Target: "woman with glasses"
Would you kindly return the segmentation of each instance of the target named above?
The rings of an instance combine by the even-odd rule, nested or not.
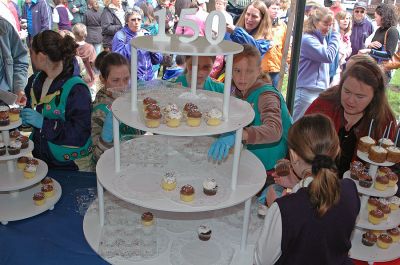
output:
[[[386,61],[390,60],[395,53],[396,49],[399,39],[399,33],[397,29],[398,22],[398,18],[396,12],[395,6],[390,4],[383,4],[378,5],[375,11],[375,20],[378,27],[373,37],[371,42],[366,49],[359,50],[359,53],[365,54],[369,54],[379,63],[377,64],[382,64]],[[391,77],[391,72],[390,70],[385,72],[389,80]]]
[[[131,47],[130,43],[131,39],[140,36],[149,35],[149,33],[141,28],[142,20],[142,15],[143,13],[141,9],[135,6],[134,8],[125,13],[125,26],[120,30],[116,33],[112,41],[112,51],[119,53],[130,61],[131,57]],[[162,53],[156,53],[137,49],[137,58],[138,80],[147,81],[154,79],[153,65],[157,65],[161,63],[163,58]]]

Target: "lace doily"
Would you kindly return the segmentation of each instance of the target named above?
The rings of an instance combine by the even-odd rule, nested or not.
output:
[[[234,249],[230,245],[226,243],[226,240],[218,239],[212,233],[211,239],[207,241],[201,241],[198,237],[197,233],[185,233],[185,234],[176,239],[172,242],[170,254],[170,260],[171,264],[176,265],[226,265],[230,265],[234,253]]]

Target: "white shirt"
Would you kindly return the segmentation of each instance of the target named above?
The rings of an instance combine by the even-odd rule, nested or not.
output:
[[[63,5],[61,4],[59,5],[58,5],[53,9],[52,18],[54,23],[56,23],[56,24],[60,22],[59,14],[57,8],[58,7],[63,7],[67,10],[68,14],[68,18],[71,22],[72,21],[74,17],[73,16],[71,12],[69,11],[70,10]]]

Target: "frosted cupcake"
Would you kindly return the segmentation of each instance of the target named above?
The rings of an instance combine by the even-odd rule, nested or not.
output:
[[[219,109],[215,108],[212,109],[206,113],[205,117],[206,119],[206,123],[210,126],[217,126],[221,124],[222,117],[222,113]]]
[[[43,185],[41,189],[41,190],[45,195],[46,198],[49,198],[54,196],[54,187],[51,185]]]
[[[208,225],[200,225],[198,229],[198,236],[200,240],[204,241],[208,241],[211,237],[211,235],[212,231]]]
[[[7,106],[0,106],[0,126],[6,126],[10,124],[9,113],[9,107]]]
[[[6,148],[5,144],[1,141],[0,142],[0,156],[2,156],[6,154]]]
[[[161,185],[163,189],[167,191],[171,191],[175,189],[177,184],[176,179],[176,178],[173,172],[168,172],[163,176]]]
[[[16,155],[20,153],[21,147],[22,145],[20,141],[17,140],[15,141],[10,142],[10,143],[7,149],[8,149],[9,156],[10,155]]]
[[[172,128],[179,127],[180,125],[180,124],[182,117],[182,112],[178,110],[170,110],[166,115],[166,123],[168,127],[174,127]]]
[[[151,111],[146,114],[145,121],[146,126],[150,128],[156,128],[160,126],[160,120],[162,116],[160,112],[158,111]]]
[[[178,108],[177,104],[173,103],[169,103],[162,109],[164,114],[168,114],[170,111],[174,110],[178,111],[179,110],[179,106]]]
[[[391,146],[394,146],[394,144],[392,140],[388,138],[382,138],[380,139],[379,139],[378,143],[380,144],[381,142],[381,146],[385,148],[387,148]]]
[[[188,126],[192,127],[196,127],[200,126],[201,122],[202,113],[199,111],[195,109],[191,109],[187,114],[187,121],[186,121]]]
[[[24,170],[24,177],[28,179],[35,177],[37,169],[38,168],[34,165],[26,165],[25,169]]]
[[[396,196],[395,196],[388,198],[389,205],[391,209],[392,210],[394,211],[399,209],[400,203],[400,198]]]
[[[218,187],[217,183],[216,183],[215,179],[211,178],[207,178],[203,183],[203,190],[204,194],[208,195],[209,196],[215,195],[217,193]]]
[[[357,149],[362,152],[367,153],[368,153],[369,150],[371,146],[375,145],[375,140],[368,136],[365,136],[360,138],[358,144]]]

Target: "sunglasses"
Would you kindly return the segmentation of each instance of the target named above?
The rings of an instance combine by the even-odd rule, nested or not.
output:
[[[141,21],[141,18],[131,18],[133,19],[130,19],[128,20],[132,22],[137,21]]]
[[[366,11],[362,10],[355,10],[354,13],[362,13],[362,14]]]

